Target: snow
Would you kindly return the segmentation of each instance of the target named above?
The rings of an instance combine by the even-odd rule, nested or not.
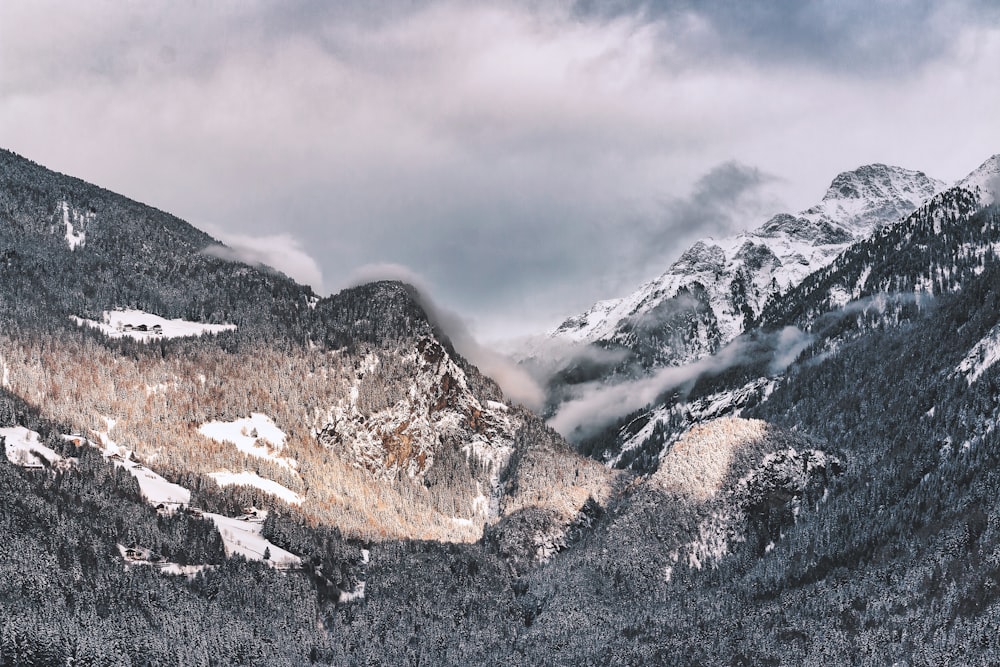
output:
[[[208,474],[221,486],[242,485],[254,487],[273,495],[279,498],[288,504],[297,505],[301,504],[304,500],[303,496],[272,480],[261,477],[255,473],[246,471],[238,473],[223,471]]]
[[[117,421],[108,417],[102,417],[108,426],[107,431],[97,433],[102,445],[90,440],[86,441],[89,445],[101,450],[102,454],[116,466],[125,469],[136,478],[143,498],[152,505],[180,506],[189,504],[191,495],[189,490],[166,479],[131,458],[131,451],[115,443],[109,436]],[[62,436],[70,440],[76,440],[77,436]]]
[[[126,567],[142,565],[152,567],[162,574],[192,577],[205,570],[214,569],[215,566],[205,564],[193,565],[181,565],[171,561],[160,560],[158,556],[154,559],[152,550],[138,546],[128,547],[119,543],[117,546],[122,559],[126,561]],[[129,556],[130,551],[139,556]]]
[[[338,600],[339,603],[349,602],[365,598],[366,581],[359,581],[352,591],[341,591]]]
[[[742,332],[744,317],[733,308],[730,284],[739,273],[748,277],[747,298],[751,307],[758,313],[771,294],[798,284],[809,274],[830,264],[854,240],[870,233],[880,225],[895,221],[944,188],[945,184],[908,170],[880,165],[872,165],[838,175],[820,203],[795,215],[775,216],[754,230],[716,240],[709,238],[697,243],[664,273],[625,297],[596,302],[586,313],[568,319],[550,334],[550,339],[575,344],[614,340],[622,324],[648,313],[666,300],[676,296],[679,289],[697,282],[705,287],[724,344]],[[690,361],[712,352],[708,345],[693,346]],[[753,255],[759,252],[760,263],[748,263],[745,248]]]
[[[223,540],[227,557],[237,553],[251,560],[263,560],[265,549],[270,551],[269,565],[278,569],[293,569],[301,566],[301,558],[273,544],[262,536],[263,522],[259,517],[251,521],[250,517],[236,518],[205,512],[200,515],[213,521]],[[103,417],[108,426],[107,431],[98,433],[104,446],[76,435],[64,435],[65,439],[77,442],[81,440],[98,449],[117,466],[126,468],[138,481],[142,495],[151,505],[186,506],[190,504],[191,495],[188,489],[170,482],[131,459],[131,452],[112,441],[108,435],[117,423],[115,419]],[[191,566],[182,566],[172,563],[162,563],[164,573],[191,575],[210,566],[199,565]],[[258,479],[265,483],[275,484],[287,492],[293,492],[269,480]],[[0,436],[8,430],[17,431],[17,429],[0,429]]]
[[[956,368],[956,372],[965,376],[969,385],[973,384],[980,376],[1000,359],[1000,325],[997,325],[982,339],[975,344]]]
[[[981,205],[985,206],[996,202],[1000,196],[1000,153],[990,158],[966,177],[957,183],[955,187],[962,187],[974,193],[979,195]]]
[[[0,428],[0,437],[6,438],[5,451],[6,457],[11,463],[23,467],[38,467],[47,464],[55,466],[61,463],[64,459],[52,449],[42,444],[40,434],[21,426],[14,427]]]
[[[71,251],[74,251],[76,248],[85,244],[86,238],[85,232],[81,228],[78,232],[73,225],[72,218],[75,217],[81,221],[89,221],[93,219],[93,214],[86,214],[80,215],[75,211],[71,212],[67,202],[63,201],[61,204],[63,222],[65,226],[65,239]]]
[[[251,413],[250,417],[235,420],[230,422],[214,421],[203,424],[197,429],[202,435],[218,442],[227,442],[233,444],[241,451],[253,456],[272,461],[292,470],[296,464],[296,460],[279,456],[286,443],[287,435],[278,428],[270,417],[261,413]]]
[[[232,518],[217,514],[206,512],[202,515],[214,522],[223,540],[227,557],[237,554],[251,560],[263,560],[265,551],[269,551],[270,558],[268,562],[271,566],[280,569],[292,569],[301,567],[301,558],[275,545],[262,536],[263,523],[246,521],[238,518]]]
[[[11,386],[10,379],[10,370],[8,366],[5,361],[0,360],[0,367],[2,367],[2,381],[0,381],[0,386],[8,390]]]
[[[70,318],[79,326],[87,326],[98,329],[111,338],[121,338],[126,337],[145,342],[156,339],[200,336],[204,334],[214,334],[237,329],[235,324],[208,324],[179,319],[167,319],[141,310],[129,309],[117,309],[110,311],[104,311],[100,322],[74,316]],[[160,327],[159,331],[153,331],[154,327]]]

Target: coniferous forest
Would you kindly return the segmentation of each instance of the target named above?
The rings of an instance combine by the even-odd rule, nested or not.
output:
[[[593,665],[992,664],[1000,660],[1000,364],[1000,211],[965,188],[945,190],[906,217],[851,245],[830,264],[746,315],[740,356],[571,445],[532,412],[507,400],[497,385],[458,353],[410,285],[376,282],[323,298],[272,270],[222,258],[214,240],[178,219],[3,151],[0,158],[0,440],[0,665]],[[698,300],[635,325],[642,367],[669,362],[660,348],[708,322],[707,301]],[[231,325],[226,330],[187,337],[112,328],[107,313],[140,312],[193,325]],[[787,364],[774,364],[779,333],[794,330],[801,345]],[[564,368],[562,390],[596,371]],[[86,236],[80,245],[67,244],[66,219]]]

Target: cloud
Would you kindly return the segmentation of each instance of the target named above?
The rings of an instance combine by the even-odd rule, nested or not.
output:
[[[780,203],[766,188],[780,179],[757,168],[730,160],[714,166],[698,178],[687,196],[673,198],[665,202],[660,217],[648,223],[648,228],[635,239],[639,244],[633,254],[647,263],[652,258],[680,251],[678,239],[687,240],[707,235],[720,236],[746,229],[750,221],[763,219],[780,208]]]
[[[693,382],[703,375],[718,373],[744,360],[745,347],[743,339],[737,339],[712,356],[682,366],[668,367],[660,370],[651,376],[628,382],[611,385],[595,382],[579,387],[580,395],[562,405],[547,424],[568,439],[577,440],[587,437],[618,418],[652,403],[666,392]]]
[[[214,245],[203,250],[204,253],[230,261],[244,262],[253,265],[262,265],[275,269],[302,284],[308,285],[321,294],[323,290],[323,281],[322,272],[317,262],[302,247],[300,241],[287,234],[270,235],[261,237],[223,232],[222,236],[227,245]]]
[[[414,267],[429,283],[436,300],[471,319],[491,339],[549,328],[603,298],[619,297],[662,272],[700,235],[753,227],[774,212],[770,193],[781,196],[793,211],[816,203],[834,174],[872,161],[898,164],[957,179],[1000,146],[995,110],[1000,104],[1000,32],[982,4],[901,2],[865,7],[827,2],[775,3],[621,3],[614,12],[581,9],[564,0],[469,3],[450,0],[319,3],[314,1],[179,3],[162,0],[128,4],[9,0],[0,4],[0,144],[41,163],[193,220],[211,219],[230,232],[255,237],[286,235],[301,241],[329,284],[342,284],[362,265],[382,262]]]
[[[363,266],[354,273],[349,281],[350,286],[381,280],[395,280],[404,282],[416,288],[423,308],[432,323],[448,337],[456,351],[498,384],[508,398],[532,410],[541,410],[545,400],[545,394],[540,385],[527,370],[508,357],[479,343],[471,333],[465,320],[460,316],[434,302],[430,295],[430,289],[426,280],[412,269],[398,264],[384,263]]]
[[[786,63],[806,63],[849,76],[880,77],[908,74],[954,49],[954,36],[966,24],[996,22],[999,8],[988,0],[961,0],[945,3],[928,0],[905,0],[887,3],[873,3],[866,0],[842,0],[835,2],[792,0],[769,0],[765,2],[733,2],[726,0],[658,0],[607,2],[585,0],[575,4],[581,16],[601,17],[641,14],[650,20],[688,27],[679,33],[686,52],[723,59],[752,59],[765,64]]]
[[[577,441],[592,435],[621,417],[654,403],[668,392],[691,387],[701,377],[715,375],[739,365],[764,363],[770,375],[782,374],[817,337],[792,326],[787,326],[776,332],[755,332],[737,337],[715,354],[685,365],[664,368],[647,377],[611,385],[597,380],[575,388],[578,395],[562,405],[548,423],[565,437]]]

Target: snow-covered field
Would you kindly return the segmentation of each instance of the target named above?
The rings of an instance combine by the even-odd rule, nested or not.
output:
[[[131,452],[125,448],[120,446],[108,437],[107,432],[98,434],[103,444],[85,438],[86,443],[101,450],[102,454],[112,462],[115,466],[124,468],[135,477],[139,485],[141,494],[151,505],[186,505],[190,503],[190,491],[182,486],[170,482],[131,458]],[[79,436],[70,435],[63,437],[69,440],[84,439]],[[114,420],[109,420],[109,431],[113,428]]]
[[[103,444],[74,435],[63,436],[70,441],[81,440],[98,449],[117,466],[123,467],[137,478],[143,496],[151,505],[186,506],[190,504],[191,495],[188,489],[170,482],[131,459],[131,452],[112,441],[108,435],[115,425],[115,419],[104,418],[108,424],[108,432],[97,433]],[[302,561],[299,557],[271,543],[260,535],[263,524],[206,512],[202,515],[213,521],[224,541],[227,555],[238,553],[249,559],[262,560],[266,549],[271,557],[268,561],[274,568],[287,569],[299,567]],[[195,571],[178,565],[167,573],[188,574]],[[290,490],[280,487],[290,494]],[[264,482],[270,481],[257,477]]]
[[[205,512],[203,516],[212,520],[216,525],[224,542],[227,556],[239,554],[250,560],[263,560],[265,552],[269,552],[269,564],[278,569],[289,569],[301,567],[301,558],[271,543],[261,535],[263,528],[262,523],[246,521],[238,518],[232,518],[217,514]]]
[[[208,324],[178,319],[168,319],[140,310],[124,309],[126,310],[103,311],[102,322],[71,316],[76,325],[96,328],[112,338],[128,337],[142,341],[148,341],[160,338],[171,338],[200,336],[204,334],[213,334],[237,329],[235,324]]]
[[[244,485],[254,487],[273,495],[290,504],[301,504],[304,499],[301,495],[272,480],[261,477],[255,473],[246,471],[238,473],[225,471],[208,474],[221,486],[236,485]]]
[[[41,443],[40,434],[20,426],[0,429],[0,437],[5,437],[5,454],[10,462],[23,467],[37,467],[46,464],[55,466],[65,459],[50,448]]]
[[[233,444],[241,451],[253,456],[269,460],[293,470],[296,464],[294,459],[284,458],[279,455],[284,447],[287,435],[278,428],[269,416],[259,413],[252,413],[249,418],[238,419],[230,422],[213,421],[201,425],[198,430],[203,435],[218,442],[227,442]]]

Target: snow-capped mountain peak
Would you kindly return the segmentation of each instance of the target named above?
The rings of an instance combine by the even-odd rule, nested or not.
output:
[[[987,205],[996,202],[1000,196],[1000,153],[991,157],[966,177],[957,183],[955,187],[962,187],[978,195],[982,204]]]
[[[820,219],[843,226],[856,235],[869,233],[872,228],[895,221],[911,212],[918,205],[946,187],[946,183],[928,177],[922,172],[876,163],[838,174],[832,182],[820,203],[802,213],[803,217]]]
[[[567,319],[550,335],[553,340],[571,344],[604,343],[634,351],[645,367],[685,363],[711,353],[740,333],[773,294],[790,288],[812,272],[828,264],[851,243],[883,225],[899,220],[944,188],[945,184],[920,172],[882,164],[873,164],[837,174],[819,203],[796,214],[785,213],[774,216],[755,229],[724,238],[699,240],[679,257],[663,274],[626,297],[602,301],[581,315]],[[668,320],[674,332],[665,337],[662,324]]]

